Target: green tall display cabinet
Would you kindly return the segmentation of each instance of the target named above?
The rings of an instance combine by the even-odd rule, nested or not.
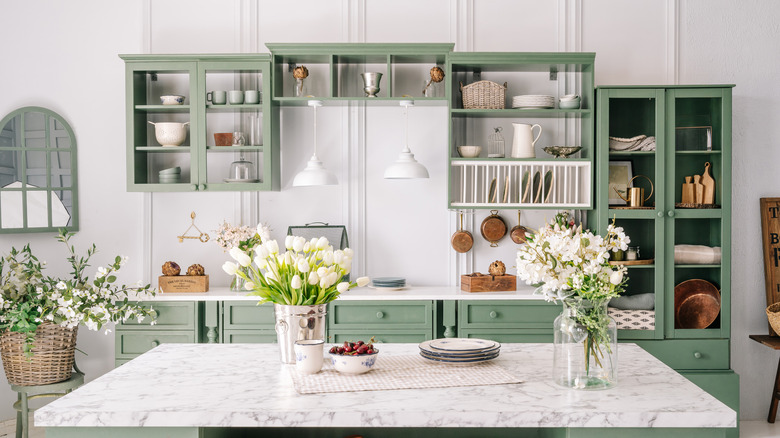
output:
[[[603,232],[612,221],[623,227],[631,239],[630,245],[639,248],[639,264],[629,265],[627,294],[655,293],[655,330],[620,330],[619,339],[634,341],[738,411],[739,399],[738,377],[730,368],[731,300],[731,261],[730,257],[731,227],[731,85],[702,86],[606,86],[597,88],[596,165],[596,207],[590,214],[590,227]],[[643,202],[624,201],[628,187],[644,189]],[[707,308],[715,309],[710,318],[695,320],[690,316]],[[713,178],[714,194],[708,203],[705,174]],[[684,281],[696,287],[686,294]],[[713,292],[708,292],[700,280],[710,283]]]
[[[280,189],[280,159],[278,134],[279,112],[270,94],[272,73],[269,54],[226,54],[222,55],[119,55],[126,63],[127,183],[128,191],[252,191]],[[184,124],[186,135],[183,141],[161,137],[168,130],[181,130],[172,124]],[[183,102],[179,104],[163,102],[161,96],[183,96]],[[237,173],[235,169],[250,166],[249,174]]]

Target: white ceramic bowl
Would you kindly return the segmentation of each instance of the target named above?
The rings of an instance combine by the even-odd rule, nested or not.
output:
[[[559,103],[559,109],[579,109],[580,105],[580,102],[578,98],[577,100],[566,100],[568,101],[561,100]]]
[[[474,158],[479,156],[481,152],[482,148],[481,146],[458,146],[457,149],[460,156],[466,158]]]
[[[182,105],[184,101],[185,97],[181,95],[162,95],[164,96],[160,96],[161,102],[164,105]]]
[[[375,353],[371,354],[354,355],[345,355],[330,353],[331,363],[338,372],[346,374],[361,374],[370,371],[376,362],[379,350],[375,350]]]
[[[185,141],[187,133],[186,126],[189,122],[182,123],[172,122],[159,122],[155,123],[149,122],[155,126],[155,136],[157,141],[163,146],[169,147],[174,146],[179,146]]]

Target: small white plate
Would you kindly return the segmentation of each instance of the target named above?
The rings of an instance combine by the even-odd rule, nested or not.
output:
[[[437,350],[450,351],[472,351],[477,352],[493,348],[500,345],[499,343],[490,340],[471,338],[444,338],[433,340],[429,342],[430,347]]]

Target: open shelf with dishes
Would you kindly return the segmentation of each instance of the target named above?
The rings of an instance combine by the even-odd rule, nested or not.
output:
[[[505,208],[540,209],[551,208],[592,209],[594,100],[593,87],[593,71],[595,55],[591,53],[478,53],[452,52],[448,58],[449,146],[449,187],[448,208],[500,209]],[[506,195],[489,196],[493,179]],[[540,183],[533,185],[536,174]]]
[[[121,55],[126,64],[128,120],[128,191],[214,191],[279,190],[279,162],[278,129],[272,129],[278,122],[278,115],[271,98],[263,99],[263,90],[271,90],[270,55]]]

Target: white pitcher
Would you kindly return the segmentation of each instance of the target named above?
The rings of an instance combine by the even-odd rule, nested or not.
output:
[[[535,158],[535,154],[534,145],[539,138],[542,132],[542,127],[538,124],[533,125],[518,123],[512,123],[514,130],[511,158]],[[535,138],[533,136],[533,128],[539,127],[539,131]]]

